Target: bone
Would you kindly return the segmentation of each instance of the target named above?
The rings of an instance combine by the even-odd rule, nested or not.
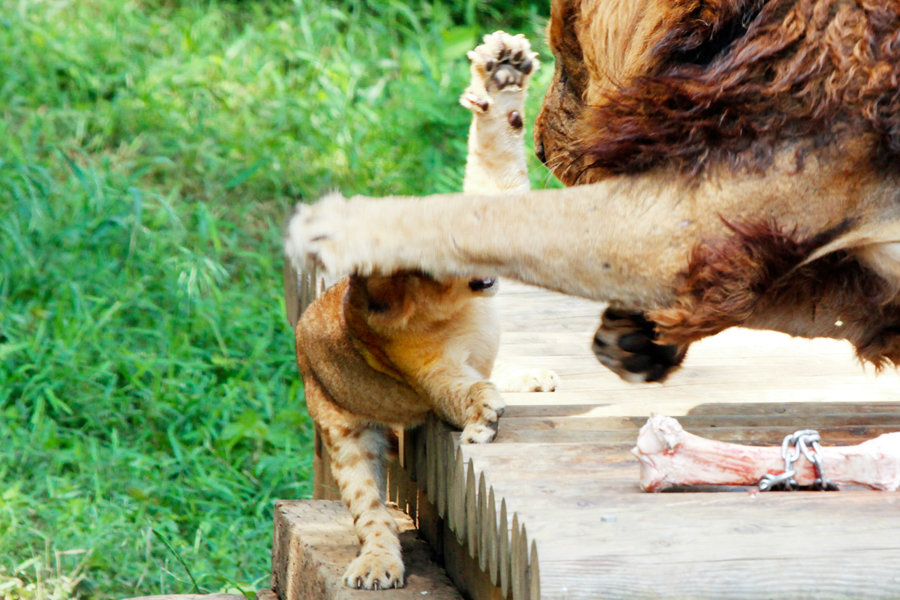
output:
[[[765,474],[777,475],[784,471],[784,461],[781,454],[781,447],[759,447],[713,441],[686,432],[674,418],[654,414],[640,430],[636,447],[631,451],[640,461],[640,480],[643,491],[658,492],[678,486],[709,485],[756,485]],[[825,476],[830,481],[839,485],[860,486],[881,491],[897,491],[900,486],[900,432],[883,435],[855,446],[821,447],[821,454]],[[816,478],[814,467],[803,455],[792,465],[797,474],[793,477],[800,486],[813,484]]]

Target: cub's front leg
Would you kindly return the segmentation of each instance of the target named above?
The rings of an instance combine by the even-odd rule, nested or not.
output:
[[[505,408],[505,403],[494,385],[471,367],[445,358],[421,380],[422,391],[431,401],[433,409],[444,420],[462,429],[461,443],[489,443],[496,437],[500,418]]]

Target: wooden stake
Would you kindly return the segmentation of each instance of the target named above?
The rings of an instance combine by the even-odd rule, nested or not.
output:
[[[491,580],[494,585],[500,585],[499,564],[499,540],[497,508],[493,486],[489,487],[489,494],[487,503],[488,517],[484,523],[487,528],[486,553],[488,556],[488,570]]]
[[[505,598],[510,590],[510,557],[509,548],[510,544],[509,535],[509,524],[507,516],[507,511],[505,499],[502,499],[501,504],[499,523],[498,538],[499,543],[497,560],[500,584],[502,594]]]
[[[521,530],[517,515],[515,512],[512,519],[511,536],[509,549],[510,571],[510,577],[509,577],[513,600],[523,600],[523,592],[521,584],[521,571],[522,571],[520,546],[521,542]]]
[[[529,594],[531,600],[540,600],[541,595],[540,588],[540,574],[536,541],[532,539],[529,566]]]

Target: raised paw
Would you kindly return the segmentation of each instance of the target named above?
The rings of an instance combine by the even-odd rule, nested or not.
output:
[[[351,562],[344,574],[344,581],[346,585],[352,588],[372,590],[381,590],[395,588],[400,588],[404,586],[404,566],[401,557],[381,549],[366,550]]]
[[[656,343],[657,335],[654,322],[649,321],[640,313],[625,313],[608,308],[602,315],[601,324],[594,337],[592,348],[598,360],[625,380],[633,383],[648,382],[662,382],[673,372],[678,369],[687,352],[687,345],[662,345]]]
[[[477,113],[486,113],[494,102],[494,98],[501,90],[522,92],[526,88],[529,79],[539,66],[536,53],[531,51],[530,42],[521,34],[514,36],[501,31],[484,36],[483,43],[467,53],[471,63],[471,82],[461,98],[461,103],[469,109]],[[516,127],[515,116],[510,113],[510,124]],[[515,114],[521,119],[520,111]]]

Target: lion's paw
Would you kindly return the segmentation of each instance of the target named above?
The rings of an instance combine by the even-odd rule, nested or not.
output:
[[[311,262],[324,266],[329,272],[343,274],[350,266],[345,264],[336,249],[347,244],[346,227],[347,218],[352,216],[347,209],[348,201],[339,194],[334,193],[326,196],[314,205],[298,205],[288,224],[285,246],[285,255],[299,271]]]
[[[379,590],[404,587],[404,566],[401,557],[383,549],[372,549],[365,551],[351,562],[344,574],[344,581],[347,586],[358,589]]]
[[[687,353],[687,346],[675,345],[662,345],[656,343],[657,336],[654,323],[648,320],[640,313],[626,313],[607,308],[602,315],[601,324],[594,337],[592,349],[599,361],[625,380],[633,383],[650,382],[662,382],[673,372],[679,368]]]
[[[380,215],[377,207],[362,199],[353,198],[348,200],[338,193],[330,193],[312,205],[300,204],[289,221],[285,243],[285,254],[297,270],[301,270],[311,262],[323,267],[329,273],[338,276],[354,273],[370,275],[377,267],[385,273],[401,269],[397,263],[401,258],[391,253],[378,234],[383,230],[379,221]]]
[[[460,441],[465,444],[482,444],[491,442],[495,439],[498,431],[498,421],[488,423],[470,423],[462,430]]]
[[[497,363],[490,377],[500,392],[509,393],[542,392],[554,392],[560,384],[560,378],[555,371],[543,368],[530,369],[507,363]]]
[[[531,51],[530,42],[521,34],[514,36],[501,31],[484,36],[483,43],[467,53],[471,63],[471,82],[460,99],[462,105],[476,113],[486,113],[492,104],[494,96],[502,90],[522,92],[527,86],[529,79],[539,66],[536,53]]]
[[[493,384],[488,381],[481,381],[471,386],[468,393],[467,402],[469,406],[467,422],[461,435],[461,443],[488,443],[496,437],[499,426],[499,419],[505,410],[505,403]]]

